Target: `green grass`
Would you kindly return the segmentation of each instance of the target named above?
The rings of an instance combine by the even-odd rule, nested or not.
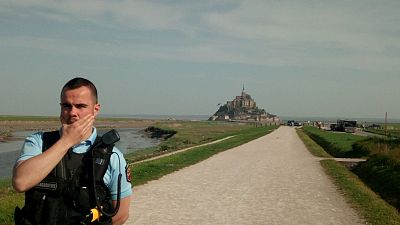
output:
[[[306,146],[310,153],[317,157],[329,158],[333,157],[327,153],[324,149],[315,142],[306,134],[304,132],[302,129],[296,129],[297,134]]]
[[[400,129],[396,127],[395,129],[387,129],[386,134],[387,137],[392,138],[400,138]],[[385,130],[383,129],[378,129],[368,128],[364,130],[371,133],[382,135],[385,135]]]
[[[305,133],[318,144],[322,147],[331,155],[335,157],[362,157],[368,155],[368,153],[361,151],[354,150],[352,147],[353,144],[361,140],[366,139],[366,137],[360,136],[355,135],[350,133],[334,132],[329,131],[321,130],[317,128],[309,126],[306,126],[302,128]]]
[[[391,138],[372,137],[368,137],[370,138],[367,138],[357,142],[353,145],[353,149],[357,149],[360,151],[364,151],[369,152],[369,155],[379,154],[383,155],[387,155],[391,157],[400,161],[400,139],[396,138],[395,139]]]
[[[382,199],[369,188],[355,175],[346,169],[344,166],[337,162],[332,160],[324,160],[320,162],[324,168],[327,174],[332,177],[334,181],[343,192],[346,197],[351,204],[355,206],[369,224],[376,225],[400,225],[400,215],[397,210]]]
[[[272,131],[275,127],[264,127],[260,128],[249,128],[236,133],[236,136],[218,143],[201,147],[194,148],[190,150],[180,153],[150,161],[132,165],[131,167],[133,176],[133,181],[134,185],[140,185],[152,180],[157,179],[165,175],[173,172],[206,159],[215,154],[240,145],[262,136]]]
[[[24,198],[24,194],[18,193],[16,193],[13,189],[11,185],[11,180],[9,179],[3,179],[5,180],[0,180],[0,203],[1,201],[0,208],[0,224],[3,225],[13,224],[13,218],[14,210],[16,206],[22,207],[23,206]]]
[[[388,123],[386,127],[386,133],[385,130],[385,124],[383,123],[378,123],[379,126],[380,124],[380,128],[365,128],[364,131],[365,131],[376,134],[383,135],[387,134],[387,137],[392,138],[400,138],[400,124],[398,123]]]
[[[163,121],[155,124],[154,126],[165,130],[174,130],[178,132],[172,137],[163,142],[158,146],[135,151],[126,155],[127,162],[132,162],[175,151],[181,149],[206,143],[214,141],[226,137],[231,136],[242,130],[246,130],[254,127],[248,124],[208,121]]]
[[[389,203],[395,207],[400,210],[400,160],[384,154],[375,154],[369,158],[367,162],[363,163],[356,167],[353,171],[356,174],[373,190]]]

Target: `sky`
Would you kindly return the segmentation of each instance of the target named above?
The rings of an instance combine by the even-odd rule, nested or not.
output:
[[[211,115],[218,109],[217,105],[232,100],[241,93],[243,85],[246,93],[250,94],[260,107],[270,113],[285,117],[383,118],[387,112],[389,118],[400,119],[400,0],[346,0],[330,1],[308,0],[279,1],[257,0],[210,0],[194,1],[156,0],[139,1],[117,0],[18,0],[1,0],[0,5],[0,115],[59,115],[59,91],[67,81],[78,76],[87,78],[94,82],[98,89],[102,114],[134,115],[139,114],[180,115]]]

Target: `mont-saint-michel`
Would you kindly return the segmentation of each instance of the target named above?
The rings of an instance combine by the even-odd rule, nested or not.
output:
[[[264,109],[258,108],[256,103],[249,93],[248,95],[244,90],[244,85],[242,90],[241,95],[237,96],[231,101],[227,101],[227,103],[220,106],[218,110],[208,119],[214,121],[256,121],[269,123],[274,122],[280,122],[280,118],[276,115],[270,114]]]

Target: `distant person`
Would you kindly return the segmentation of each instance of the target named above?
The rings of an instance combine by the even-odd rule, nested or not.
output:
[[[93,125],[96,117],[100,110],[100,105],[97,100],[97,90],[93,83],[86,79],[77,77],[67,82],[61,90],[60,101],[60,116],[61,126],[58,131],[48,132],[39,132],[27,137],[22,148],[21,153],[15,164],[12,178],[13,186],[17,192],[25,192],[25,205],[22,209],[16,208],[15,215],[15,224],[67,224],[123,224],[129,216],[130,198],[132,193],[130,181],[130,172],[122,153],[112,145],[102,146],[112,151],[108,162],[98,158],[93,161],[89,149],[98,142],[96,129]],[[105,172],[100,182],[93,182],[98,167],[94,167],[95,163],[102,166]],[[102,210],[107,210],[104,215],[96,206],[96,200],[94,196],[96,196]],[[118,212],[116,210],[118,201],[120,203]],[[110,214],[114,211],[114,215]]]

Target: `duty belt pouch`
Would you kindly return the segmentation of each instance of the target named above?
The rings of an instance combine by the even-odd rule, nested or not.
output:
[[[21,209],[18,207],[16,207],[14,215],[15,223],[17,225],[28,225],[33,224],[33,225],[42,223],[42,217],[43,207],[45,203],[46,195],[43,193],[41,193],[33,191],[28,191],[25,196],[25,206]],[[34,213],[31,212],[36,212]]]
[[[64,202],[65,200],[61,197],[56,198],[48,197],[44,200],[46,201],[45,206],[44,208],[43,206],[44,213],[42,214],[45,218],[42,219],[46,220],[48,225],[70,224],[68,220],[70,212],[66,206]]]
[[[46,225],[60,225],[69,224],[68,217],[70,210],[65,206],[65,201],[62,196],[57,197],[53,195],[44,192],[36,191],[32,191],[26,195],[25,206],[21,209],[17,207],[15,211],[14,217],[16,225],[37,225],[41,224]]]
[[[18,207],[16,207],[14,213],[14,217],[15,225],[32,225],[32,223],[25,217],[25,213],[23,212],[26,210],[21,209]]]

